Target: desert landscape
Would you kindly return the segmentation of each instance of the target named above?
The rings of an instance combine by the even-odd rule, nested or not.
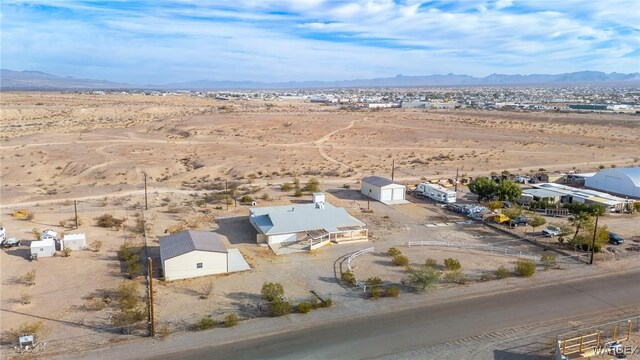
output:
[[[145,255],[154,259],[154,274],[158,269],[158,238],[176,230],[188,228],[217,231],[227,247],[238,248],[252,267],[252,271],[173,282],[156,282],[157,324],[169,333],[189,331],[197,319],[207,315],[220,321],[226,314],[237,313],[244,321],[264,315],[259,290],[265,281],[281,282],[293,303],[311,298],[311,291],[334,302],[338,307],[365,300],[338,282],[337,259],[367,246],[376,246],[376,251],[361,258],[353,273],[359,278],[377,276],[392,284],[401,284],[407,273],[392,264],[386,252],[389,247],[404,246],[408,240],[436,240],[495,244],[539,255],[539,247],[515,241],[506,234],[478,225],[425,228],[426,223],[451,223],[465,219],[445,212],[438,204],[416,199],[410,204],[392,207],[368,201],[358,193],[360,178],[371,175],[391,176],[392,161],[395,165],[395,180],[411,186],[425,180],[454,178],[456,171],[467,178],[502,171],[527,174],[543,169],[548,172],[591,172],[603,167],[638,166],[640,159],[640,117],[622,114],[400,109],[355,110],[336,105],[315,104],[299,100],[223,100],[185,95],[152,96],[124,94],[103,95],[47,92],[2,93],[0,101],[0,222],[10,235],[23,240],[23,246],[1,252],[3,355],[11,355],[12,330],[26,322],[41,321],[51,354],[83,350],[142,335],[133,328],[127,337],[111,325],[114,308],[112,291],[127,277],[117,253],[123,243],[147,248]],[[281,186],[297,179],[303,184],[315,177],[330,203],[344,208],[369,226],[370,244],[333,245],[315,252],[276,256],[270,249],[256,245],[255,231],[248,223],[245,195],[262,207],[310,201],[309,193],[298,197]],[[69,233],[85,233],[88,239],[102,242],[97,251],[76,251],[68,257],[45,258],[30,262],[28,245],[35,231],[47,228]],[[512,267],[516,259],[463,248],[453,252],[472,282],[501,265]],[[411,264],[421,264],[429,257],[441,263],[451,251],[404,247]],[[107,214],[124,221],[122,226],[98,227],[96,219]],[[603,223],[637,222],[637,214],[631,219],[612,216]],[[15,219],[11,215],[23,208],[34,216],[29,219]],[[148,209],[143,212],[145,176],[148,189]],[[37,275],[32,285],[25,281],[24,275],[31,270]],[[636,235],[637,225],[620,233],[625,236]],[[557,277],[562,271],[550,271],[541,276]],[[74,210],[78,209],[79,227],[75,229]],[[137,279],[142,297],[145,280]],[[522,279],[508,279],[510,286]],[[479,284],[490,290],[491,282]],[[362,212],[371,205],[373,212]],[[442,284],[445,291],[453,285]]]

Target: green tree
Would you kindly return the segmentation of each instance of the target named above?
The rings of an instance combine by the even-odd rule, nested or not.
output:
[[[499,200],[506,201],[514,201],[520,198],[522,194],[522,189],[517,184],[512,181],[508,180],[502,180],[498,185],[495,191],[496,196],[497,195]]]
[[[419,290],[424,291],[425,289],[433,287],[438,281],[440,276],[440,272],[436,269],[432,267],[421,267],[419,268],[411,269],[409,275],[410,280]]]
[[[571,241],[574,242],[576,238],[582,229],[584,227],[588,226],[591,222],[592,220],[590,215],[586,212],[581,212],[575,216],[569,217],[569,221],[572,226],[575,227],[575,231]]]
[[[538,215],[534,215],[530,221],[529,221],[528,225],[532,227],[534,235],[535,235],[535,229],[540,226],[544,225],[546,222],[546,220],[542,217]]]
[[[503,214],[511,219],[514,219],[518,217],[522,216],[522,208],[519,206],[512,206],[512,207],[501,210]]]
[[[262,299],[272,302],[277,300],[281,300],[284,295],[283,285],[279,283],[265,282],[262,287],[261,292]]]
[[[491,199],[495,194],[497,189],[497,185],[495,181],[486,177],[478,177],[469,183],[468,186],[470,191],[478,196],[478,201],[481,201],[485,199]]]

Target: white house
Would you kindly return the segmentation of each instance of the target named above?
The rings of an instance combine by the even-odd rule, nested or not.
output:
[[[326,244],[330,241],[337,243],[368,240],[368,230],[365,224],[352,216],[343,208],[336,207],[325,202],[324,193],[313,193],[313,203],[256,208],[251,208],[249,220],[258,233],[256,242],[268,244],[273,250],[275,246],[281,246],[288,243],[303,243],[308,244],[308,250],[313,249]]]
[[[603,191],[614,194],[634,198],[640,198],[640,167],[633,167],[631,168],[611,168],[600,171],[591,177],[585,178],[585,187]]]
[[[160,257],[164,276],[166,280],[173,280],[190,278],[209,275],[225,273],[229,270],[229,252],[219,238],[218,234],[212,232],[192,230],[186,230],[181,232],[160,238]]]
[[[396,183],[391,180],[377,176],[370,176],[362,179],[361,184],[361,193],[371,198],[386,204],[401,203],[405,203],[406,186]]]
[[[75,251],[79,250],[83,250],[87,248],[86,236],[83,232],[79,234],[65,234],[61,242],[61,250],[68,248]]]
[[[54,256],[56,250],[56,246],[55,241],[52,237],[48,237],[44,239],[37,241],[32,241],[30,245],[30,251],[32,258],[49,257]]]

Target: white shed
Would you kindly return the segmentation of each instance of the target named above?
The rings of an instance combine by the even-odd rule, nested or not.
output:
[[[84,233],[78,234],[65,234],[61,243],[61,250],[68,248],[75,251],[78,250],[84,250],[87,246],[86,237]]]
[[[56,250],[56,246],[54,238],[47,238],[39,241],[32,241],[30,245],[30,252],[32,257],[38,257],[36,258],[54,256]]]
[[[370,176],[362,179],[361,184],[361,193],[371,198],[386,204],[401,203],[405,203],[406,186],[396,183],[391,180],[377,176]]]
[[[228,251],[219,238],[218,234],[211,232],[191,230],[186,230],[181,232],[160,238],[160,254],[163,273],[166,280],[176,280],[223,273],[228,272],[229,266],[228,255]]]
[[[612,168],[600,171],[593,176],[585,179],[585,187],[599,190],[614,194],[635,198],[640,198],[640,167],[634,167],[630,168]]]

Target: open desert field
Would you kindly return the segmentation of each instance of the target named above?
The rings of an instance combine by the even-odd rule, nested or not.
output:
[[[225,180],[262,184],[290,181],[293,176],[304,177],[315,176],[325,182],[339,184],[373,174],[390,176],[393,158],[396,166],[396,179],[413,183],[422,178],[452,177],[458,167],[463,175],[486,174],[492,171],[526,172],[539,169],[592,171],[600,166],[626,166],[640,162],[640,117],[627,115],[449,111],[432,111],[403,109],[347,111],[336,106],[272,100],[223,101],[187,96],[91,95],[60,93],[4,93],[0,102],[1,110],[0,128],[2,173],[2,204],[114,194],[140,189],[143,171],[148,174],[149,185],[154,188],[194,190],[219,186]]]
[[[25,92],[0,94],[0,224],[8,229],[8,236],[22,239],[22,246],[1,252],[2,303],[1,324],[4,346],[10,343],[6,332],[28,321],[42,321],[52,353],[76,351],[124,339],[110,324],[114,312],[113,291],[127,274],[116,253],[123,243],[141,246],[145,242],[138,220],[145,216],[148,254],[159,268],[158,240],[174,226],[217,231],[228,248],[238,248],[252,267],[251,271],[175,282],[158,282],[155,292],[159,325],[171,332],[186,331],[200,318],[207,315],[219,320],[231,312],[246,320],[263,314],[259,288],[266,281],[282,282],[288,297],[295,302],[308,299],[311,291],[332,298],[337,307],[364,300],[360,294],[338,282],[337,259],[371,245],[377,250],[359,259],[354,274],[360,278],[379,275],[388,283],[401,284],[407,272],[393,265],[385,252],[391,246],[402,247],[412,264],[422,264],[429,256],[440,263],[448,256],[459,258],[472,281],[502,265],[512,267],[514,258],[468,250],[448,251],[406,247],[406,240],[435,240],[499,244],[532,254],[540,250],[480,225],[429,229],[424,224],[464,220],[432,203],[422,201],[392,207],[371,202],[372,213],[361,211],[370,205],[358,192],[360,177],[371,175],[390,176],[393,160],[396,166],[395,179],[413,185],[422,179],[452,178],[457,170],[472,177],[505,170],[524,173],[544,168],[550,171],[593,171],[600,167],[636,165],[640,160],[640,118],[626,115],[451,111],[429,111],[413,109],[355,110],[298,101],[259,100],[224,101],[188,96],[100,95]],[[246,194],[265,206],[310,201],[309,194],[297,199],[279,186],[297,177],[302,184],[314,176],[331,204],[345,208],[369,227],[370,244],[333,245],[311,254],[305,253],[277,256],[255,242],[255,232],[247,220],[247,205],[230,201],[229,208],[221,191],[228,185],[237,199]],[[99,251],[77,251],[69,257],[57,256],[30,262],[28,248],[34,231],[47,228],[68,232],[82,232],[103,244]],[[96,219],[105,213],[126,221],[122,227],[104,228],[97,226]],[[36,216],[29,220],[12,219],[11,213],[25,208]],[[147,177],[149,209],[142,214],[144,173]],[[35,284],[27,285],[23,276],[32,269],[36,274]],[[74,199],[79,213],[79,229],[74,229]],[[145,296],[144,279],[138,278],[140,296]],[[560,276],[561,271],[548,271],[545,276]],[[502,286],[483,282],[485,289]],[[2,355],[13,354],[5,347]]]

